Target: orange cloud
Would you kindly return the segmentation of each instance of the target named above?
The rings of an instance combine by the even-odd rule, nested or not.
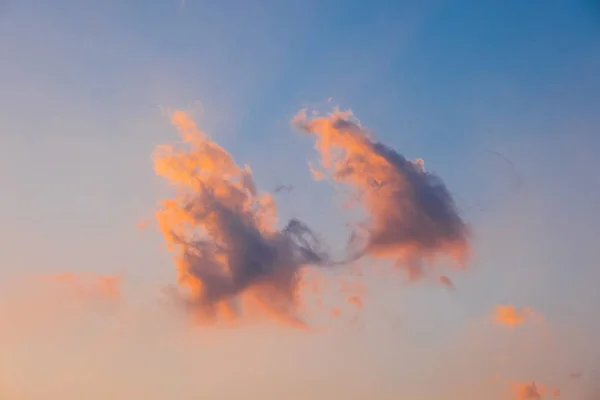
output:
[[[515,395],[517,400],[541,400],[542,396],[534,381],[529,384],[523,383],[515,383],[514,386]]]
[[[353,196],[369,217],[362,230],[353,235],[354,254],[349,258],[353,260],[368,255],[376,258],[392,260],[398,266],[403,268],[411,279],[416,279],[424,275],[427,267],[440,256],[449,256],[462,266],[466,263],[469,251],[467,227],[460,217],[452,198],[441,179],[433,174],[425,171],[422,160],[410,161],[387,146],[374,140],[369,132],[354,118],[351,111],[344,112],[336,110],[327,117],[308,118],[306,110],[302,110],[291,121],[293,125],[312,135],[316,141],[315,147],[320,156],[321,170],[311,166],[311,171],[318,180],[325,175],[355,190]]]
[[[521,309],[517,309],[512,305],[500,305],[495,308],[494,314],[493,318],[496,323],[513,327],[525,323],[529,319],[538,315],[531,309],[526,307]]]
[[[439,279],[440,283],[445,286],[451,289],[454,289],[454,286],[451,280],[446,276],[440,276]]]
[[[162,202],[162,207],[157,213],[158,225],[170,250],[175,254],[179,286],[176,296],[186,308],[202,322],[234,321],[242,317],[270,317],[298,327],[305,326],[298,314],[301,271],[304,266],[322,264],[326,256],[317,238],[306,225],[297,220],[290,220],[283,229],[276,229],[277,217],[276,206],[272,195],[257,191],[249,166],[239,167],[228,153],[202,132],[184,111],[172,111],[171,120],[184,142],[182,148],[159,146],[154,155],[155,172],[167,180],[176,190],[176,197]]]
[[[527,383],[513,382],[512,385],[515,397],[516,400],[541,400],[544,396],[560,397],[560,390],[557,388],[549,388],[539,383],[532,381],[531,383]]]
[[[348,302],[351,304],[354,304],[357,308],[361,309],[364,308],[364,305],[362,300],[357,296],[352,296],[348,298]]]

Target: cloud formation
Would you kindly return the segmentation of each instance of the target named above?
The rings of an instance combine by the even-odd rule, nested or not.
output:
[[[495,308],[493,316],[493,320],[498,324],[514,327],[523,324],[528,320],[538,315],[530,308],[526,307],[519,309],[512,305],[500,305]]]
[[[392,260],[399,267],[403,268],[411,279],[419,279],[439,256],[449,256],[461,266],[465,265],[469,254],[468,228],[459,215],[453,199],[443,182],[436,174],[425,171],[423,160],[411,161],[384,144],[373,139],[371,134],[353,116],[352,112],[336,110],[326,117],[308,118],[306,110],[301,110],[292,120],[292,125],[312,135],[315,139],[322,169],[318,170],[311,166],[315,178],[319,180],[326,176],[353,189],[355,197],[369,219],[358,234],[353,235],[354,254],[349,258],[356,259],[366,255],[381,259]]]
[[[172,111],[171,122],[177,129],[184,143],[179,149],[173,146],[159,146],[154,155],[155,172],[167,180],[177,191],[176,197],[162,202],[162,207],[157,213],[158,225],[171,251],[175,253],[180,290],[176,297],[203,322],[231,321],[243,316],[269,316],[296,326],[305,326],[298,314],[301,268],[310,265],[323,265],[327,259],[326,252],[315,234],[301,221],[292,219],[281,228],[277,228],[276,206],[272,196],[257,190],[249,167],[240,168],[228,153],[202,132],[184,111]]]
[[[178,131],[183,142],[179,146],[162,145],[154,153],[155,172],[169,182],[176,189],[176,197],[163,201],[157,215],[158,226],[176,259],[179,288],[174,296],[202,321],[231,321],[240,317],[267,315],[297,326],[305,326],[298,312],[301,304],[300,292],[313,284],[306,281],[306,266],[333,264],[342,269],[347,262],[366,256],[393,261],[399,267],[404,268],[412,279],[420,278],[439,256],[448,256],[463,266],[468,256],[468,229],[458,214],[452,198],[442,181],[435,175],[424,170],[422,159],[412,163],[385,145],[373,140],[349,112],[335,112],[327,118],[308,119],[305,112],[300,112],[293,120],[294,125],[315,135],[324,171],[313,170],[317,178],[330,177],[353,188],[369,219],[360,232],[352,232],[347,260],[332,263],[324,246],[307,225],[294,219],[279,227],[275,202],[271,194],[257,191],[250,167],[239,167],[230,155],[200,130],[186,112],[176,110],[170,112],[171,121]],[[347,294],[345,303],[360,311],[364,306],[364,289]],[[438,281],[451,289],[453,283],[443,275]],[[337,316],[341,312],[336,309],[328,313]]]
[[[450,289],[454,289],[454,285],[450,279],[446,276],[443,275],[439,277],[439,280],[441,284],[449,288]]]
[[[527,383],[513,382],[512,384],[515,397],[516,400],[540,400],[544,397],[548,396],[555,397],[560,397],[560,390],[557,388],[549,388],[539,383],[532,381],[531,383]]]

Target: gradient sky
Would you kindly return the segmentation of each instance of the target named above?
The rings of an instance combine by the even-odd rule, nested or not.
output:
[[[0,1],[0,236],[0,303],[8,305],[0,326],[0,399],[332,399],[511,399],[507,381],[538,381],[561,388],[563,398],[589,400],[600,370],[600,320],[598,313],[600,214],[600,7],[593,1],[245,1],[158,0],[154,1]],[[162,285],[175,282],[175,268],[158,232],[135,230],[139,219],[152,220],[157,201],[168,196],[166,184],[155,175],[150,157],[156,145],[178,139],[161,107],[191,108],[198,124],[241,163],[250,165],[260,188],[271,192],[279,184],[294,184],[294,192],[277,194],[281,219],[299,215],[339,250],[346,239],[345,215],[330,185],[312,181],[306,162],[316,158],[312,142],[294,131],[288,122],[301,107],[316,106],[326,110],[334,105],[349,109],[384,142],[410,159],[420,158],[444,179],[473,230],[473,257],[467,272],[452,274],[456,291],[430,284],[403,285],[379,281],[360,330],[345,327],[328,334],[306,334],[262,325],[229,331],[191,329],[155,296]],[[38,318],[50,305],[17,284],[27,277],[67,272],[124,273],[124,303],[100,312],[79,312],[77,318]],[[529,306],[545,317],[512,330],[489,322],[495,305]],[[28,297],[28,309],[17,301],[16,297]],[[582,378],[574,380],[567,375],[582,370]],[[25,312],[22,323],[10,318]]]

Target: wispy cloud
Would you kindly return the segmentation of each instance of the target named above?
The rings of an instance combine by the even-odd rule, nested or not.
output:
[[[512,305],[500,305],[495,308],[493,315],[493,320],[498,324],[514,327],[523,324],[527,321],[535,317],[540,317],[540,314],[535,312],[530,308],[526,307],[519,309]]]
[[[540,400],[544,397],[548,396],[555,397],[560,397],[560,389],[547,387],[544,385],[533,381],[529,383],[513,382],[512,385],[515,397],[516,400]]]
[[[312,173],[320,180],[324,175],[353,189],[356,201],[367,214],[368,219],[353,236],[354,254],[349,258],[356,259],[366,255],[381,259],[391,260],[406,271],[410,279],[416,279],[425,275],[428,267],[440,256],[449,256],[462,267],[466,264],[469,252],[469,231],[465,223],[459,215],[453,199],[442,180],[436,175],[426,171],[422,160],[411,161],[384,144],[375,140],[374,135],[361,125],[352,112],[335,110],[326,117],[309,117],[304,108],[291,121],[293,125],[312,135],[315,139],[322,169]]]
[[[308,265],[324,264],[327,257],[323,247],[315,234],[300,220],[289,220],[282,229],[277,228],[277,210],[272,196],[257,189],[249,166],[239,167],[228,153],[199,129],[186,112],[171,111],[171,122],[177,128],[184,143],[181,148],[167,145],[159,146],[154,154],[155,172],[175,187],[177,194],[175,198],[163,201],[161,209],[157,213],[158,225],[170,249],[175,252],[179,285],[184,292],[177,296],[202,322],[233,321],[240,317],[256,314],[266,315],[302,328],[304,324],[297,312],[299,304],[298,295],[301,269]]]

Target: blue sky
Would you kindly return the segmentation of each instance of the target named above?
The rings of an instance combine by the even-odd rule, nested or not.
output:
[[[600,185],[597,153],[600,148],[600,9],[591,1],[352,1],[96,1],[0,1],[0,175],[3,188],[0,200],[0,229],[5,249],[0,255],[0,280],[21,275],[72,270],[89,270],[112,273],[124,268],[131,296],[174,280],[175,270],[158,234],[134,229],[138,219],[151,217],[157,201],[167,195],[164,183],[154,176],[150,155],[156,145],[177,139],[160,107],[194,108],[198,123],[241,164],[249,163],[261,188],[271,190],[279,183],[294,183],[296,191],[279,197],[282,216],[299,215],[337,247],[345,241],[344,218],[332,189],[311,179],[305,162],[315,157],[310,140],[293,131],[288,121],[300,108],[308,106],[348,108],[384,142],[411,159],[419,157],[445,180],[474,229],[474,258],[470,272],[454,275],[458,291],[451,294],[434,286],[399,288],[383,284],[379,301],[409,327],[415,350],[403,338],[399,344],[382,332],[390,325],[373,311],[371,333],[348,339],[348,349],[363,349],[348,357],[370,357],[385,396],[407,395],[422,399],[442,398],[415,383],[403,386],[392,382],[395,372],[410,382],[420,382],[413,372],[431,370],[436,379],[445,376],[431,365],[436,356],[451,364],[453,351],[460,349],[463,331],[499,303],[511,303],[538,308],[562,335],[572,339],[571,326],[586,332],[585,338],[600,333],[594,306],[597,302]],[[523,379],[533,379],[535,366],[549,361],[533,356],[513,371]],[[511,160],[524,180],[524,188],[516,189],[510,164],[485,150],[496,150]],[[586,365],[592,356],[582,350],[566,363]],[[411,371],[410,363],[398,366],[391,357],[425,360]],[[486,341],[513,340],[482,327]],[[447,384],[449,399],[472,393]],[[319,343],[334,360],[340,355],[326,345],[328,338]],[[537,379],[561,380],[545,369]],[[369,375],[360,369],[336,379]],[[285,379],[305,373],[307,368],[288,372]],[[307,355],[302,366],[316,362]]]

